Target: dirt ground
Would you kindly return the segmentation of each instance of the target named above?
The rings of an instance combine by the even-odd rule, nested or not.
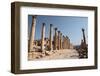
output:
[[[63,50],[58,50],[48,51],[42,52],[44,53],[38,52],[32,52],[28,53],[28,60],[46,60],[59,59],[75,59],[79,58],[79,56],[78,52],[74,49],[61,49]]]

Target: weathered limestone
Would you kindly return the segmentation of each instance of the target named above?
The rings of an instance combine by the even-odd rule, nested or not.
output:
[[[34,40],[35,34],[36,19],[36,16],[33,16],[32,19],[32,26],[30,34],[29,47],[29,51],[34,51],[35,50],[34,47],[39,46],[41,46],[41,51],[44,51],[45,49],[49,50],[53,50],[54,49],[55,50],[66,49],[70,48],[70,41],[68,37],[62,36],[62,34],[59,30],[58,32],[56,27],[54,30],[55,34],[54,35],[54,40],[52,39],[53,37],[52,38],[53,34],[53,30],[52,26],[54,25],[50,24],[50,28],[48,42],[46,42],[45,37],[45,23],[42,24],[41,38],[40,42]],[[85,34],[84,36],[83,34],[84,40],[85,42]],[[83,33],[84,34],[84,29],[82,29]]]
[[[65,50],[67,45],[66,42],[67,44],[66,40],[67,42],[65,35],[64,38],[64,48]]]
[[[67,49],[70,49],[70,38],[69,40],[68,36],[66,36],[67,40]]]
[[[29,47],[29,51],[28,49],[29,53],[31,51],[33,51],[34,41],[35,32],[36,20],[36,16],[32,16],[32,27],[30,32],[30,36]]]
[[[83,31],[85,31],[82,27],[83,37],[83,46],[82,44],[83,48],[83,49],[87,50],[86,38],[85,37],[85,32]]]
[[[60,33],[60,49],[62,49],[62,33]]]
[[[53,29],[55,30],[54,42],[54,50],[57,50],[57,28]]]
[[[63,34],[63,49],[65,49],[65,39]]]
[[[64,49],[70,49],[70,41],[68,37],[66,35],[66,38],[63,34],[63,38],[62,47]]]
[[[88,58],[88,48],[86,42],[84,30],[82,27],[83,39],[81,41],[81,47],[80,45],[81,49],[79,56],[80,54],[80,58]]]
[[[60,50],[60,31],[58,31],[58,50]]]
[[[49,43],[49,48],[51,51],[53,47],[52,46],[52,33],[53,31],[52,26],[54,25],[50,24],[50,31],[49,40],[50,38]]]
[[[68,49],[69,43],[67,35],[66,38],[66,46],[67,44],[66,48]]]
[[[83,37],[84,42],[86,45],[85,33],[84,34],[84,29],[82,27]]]
[[[66,37],[64,37],[65,39],[65,49],[67,49],[67,41]]]
[[[70,39],[68,37],[68,49],[70,49]]]
[[[42,26],[41,39],[41,49],[43,53],[45,46],[44,48],[44,44],[45,32],[45,23],[43,23]]]
[[[68,41],[66,37],[65,38],[66,42],[65,40],[66,44],[66,50],[68,47],[68,42],[67,44]]]

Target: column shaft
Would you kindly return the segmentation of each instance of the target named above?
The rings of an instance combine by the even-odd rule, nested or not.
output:
[[[60,33],[60,49],[62,49],[62,33]]]
[[[53,32],[52,28],[52,24],[50,24],[50,31],[49,40],[50,38],[49,43],[49,47],[51,51],[52,49],[52,30]]]
[[[44,44],[45,32],[45,23],[43,23],[42,26],[41,39],[41,49],[43,53],[45,46],[44,48]]]
[[[55,32],[54,41],[54,50],[57,50],[57,28],[55,28]]]
[[[34,41],[35,32],[36,20],[36,16],[32,16],[32,25],[31,29],[30,34],[29,46],[29,50],[27,51],[33,51]]]
[[[86,44],[85,33],[84,34],[84,29],[82,27],[83,36],[84,44]]]
[[[58,50],[60,50],[60,31],[58,31]]]
[[[63,44],[62,42],[63,45],[62,44],[64,50],[65,47],[64,46],[65,45],[64,40],[64,35],[63,37]]]

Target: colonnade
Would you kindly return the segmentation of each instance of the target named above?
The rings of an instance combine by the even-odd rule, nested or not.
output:
[[[50,24],[50,30],[49,30],[49,50],[60,50],[60,49],[70,49],[70,39],[66,36],[63,35],[62,32],[58,30],[58,28],[53,28],[53,24]],[[30,33],[29,51],[32,51],[33,47],[34,47],[34,36],[35,36],[36,16],[32,16],[32,28],[31,28],[31,32]],[[44,45],[45,45],[45,41],[44,38],[45,38],[45,33],[46,32],[45,29],[47,28],[45,26],[46,26],[45,23],[42,23],[42,29],[41,29],[41,49],[43,51],[45,50],[45,46]],[[55,32],[53,33],[53,32]],[[54,35],[53,35],[54,34]],[[53,37],[54,36],[54,37]]]

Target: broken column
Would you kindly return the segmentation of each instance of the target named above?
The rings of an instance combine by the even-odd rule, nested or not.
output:
[[[52,26],[54,25],[50,24],[50,31],[49,40],[50,38],[49,43],[49,47],[51,51],[52,49],[52,30],[53,32]]]
[[[53,29],[55,30],[54,42],[54,50],[57,50],[57,28]]]
[[[44,48],[44,44],[45,32],[45,23],[43,23],[42,26],[41,39],[41,49],[43,53],[45,46]]]
[[[32,16],[32,25],[30,33],[30,36],[29,47],[28,51],[31,52],[29,51],[33,51],[34,43],[35,30],[36,22],[36,16]]]
[[[82,27],[83,36],[84,44],[86,44],[85,33],[84,34],[84,29]]]

